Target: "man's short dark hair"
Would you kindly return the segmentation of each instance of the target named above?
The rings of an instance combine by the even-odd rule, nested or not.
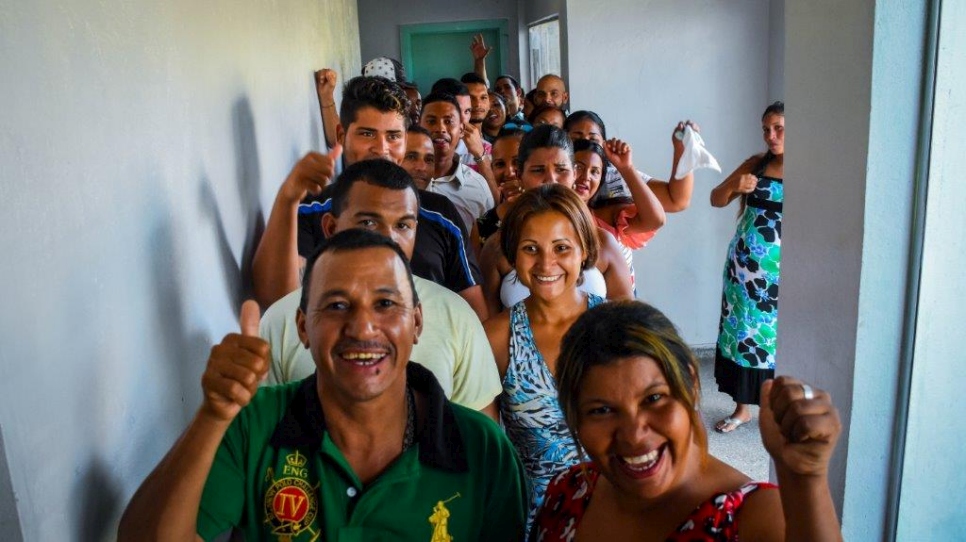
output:
[[[343,88],[342,100],[340,108],[340,122],[345,130],[356,121],[358,111],[365,107],[372,107],[383,113],[397,113],[402,117],[405,123],[409,122],[408,113],[410,102],[404,90],[398,85],[385,78],[376,76],[369,77],[359,76],[349,80]]]
[[[507,79],[511,81],[515,90],[522,90],[522,88],[518,81],[512,76],[507,74],[504,74],[497,77],[494,81],[498,81],[501,79]]]
[[[461,111],[460,106],[454,95],[435,91],[423,98],[423,111],[425,112],[427,106],[436,102],[444,102],[453,105],[459,115]]]
[[[480,84],[486,86],[486,82],[484,79],[474,72],[468,72],[461,77],[460,82],[465,85],[474,84]]]
[[[352,228],[338,233],[322,241],[315,251],[308,259],[302,282],[302,289],[299,308],[306,314],[309,297],[312,273],[315,264],[322,255],[327,252],[339,252],[379,247],[384,247],[392,249],[404,264],[412,293],[413,306],[419,303],[418,295],[416,291],[413,275],[409,262],[401,247],[391,239],[378,233],[359,228]]]
[[[436,81],[431,88],[431,93],[442,93],[449,94],[453,96],[470,96],[469,91],[465,84],[453,78],[444,78]]]
[[[407,130],[407,134],[418,134],[423,135],[431,139],[432,139],[431,133],[425,128],[419,125],[412,125]]]
[[[418,190],[410,174],[400,166],[386,159],[367,159],[355,163],[345,168],[333,184],[331,194],[332,203],[330,212],[337,217],[346,209],[349,191],[356,182],[365,182],[371,185],[398,191],[411,190],[415,196],[418,207],[419,199]]]

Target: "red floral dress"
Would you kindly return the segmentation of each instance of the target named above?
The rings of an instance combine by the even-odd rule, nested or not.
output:
[[[573,467],[557,476],[549,486],[530,533],[530,540],[536,542],[568,542],[573,540],[580,522],[589,504],[600,473],[590,462]],[[732,492],[717,494],[700,505],[675,529],[667,537],[667,541],[738,541],[737,513],[747,495],[761,489],[776,489],[776,485],[764,482],[751,482]]]

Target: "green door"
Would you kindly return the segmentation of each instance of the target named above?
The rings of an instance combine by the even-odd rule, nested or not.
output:
[[[409,78],[418,85],[421,93],[425,96],[435,81],[441,78],[450,77],[458,79],[465,73],[473,71],[473,58],[469,48],[475,34],[482,34],[485,42],[492,49],[486,60],[486,66],[491,85],[498,75],[505,72],[508,37],[506,20],[480,21],[410,25],[403,25],[400,30],[402,60]]]

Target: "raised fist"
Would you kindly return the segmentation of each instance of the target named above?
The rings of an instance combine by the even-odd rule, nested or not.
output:
[[[314,72],[316,87],[318,94],[322,95],[329,98],[333,97],[337,82],[337,75],[335,71],[329,68],[325,68]]]
[[[841,424],[837,410],[832,403],[829,394],[793,378],[783,376],[763,383],[761,391],[760,425],[763,444],[778,468],[799,476],[823,476],[827,474],[828,464],[841,431]]]

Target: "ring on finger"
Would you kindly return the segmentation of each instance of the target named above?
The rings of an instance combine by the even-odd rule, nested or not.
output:
[[[803,383],[799,385],[803,388],[802,389],[804,395],[804,399],[809,400],[815,399],[814,392],[811,386]]]

